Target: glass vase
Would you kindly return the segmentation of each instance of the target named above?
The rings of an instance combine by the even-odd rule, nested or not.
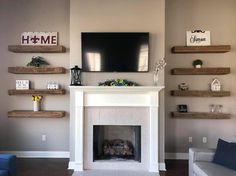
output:
[[[158,75],[159,74],[155,73],[154,72],[153,79],[154,86],[157,86],[158,84]]]

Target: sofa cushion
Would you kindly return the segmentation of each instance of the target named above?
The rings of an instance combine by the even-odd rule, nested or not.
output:
[[[7,171],[3,170],[0,170],[0,176],[8,176],[8,175]]]
[[[196,175],[207,176],[236,176],[236,171],[230,169],[220,165],[212,163],[213,162],[207,162],[201,161],[203,162],[198,161],[200,162],[195,162],[193,165],[193,170]]]
[[[216,151],[212,162],[227,167],[231,169],[236,170],[236,143],[230,143],[225,141],[221,139],[219,139],[218,142]]]

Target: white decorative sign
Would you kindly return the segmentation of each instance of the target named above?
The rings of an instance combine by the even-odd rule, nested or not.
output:
[[[49,82],[47,85],[47,89],[59,89],[59,84],[55,82]]]
[[[24,89],[28,90],[30,87],[30,81],[28,80],[16,80],[16,89],[19,90],[26,90]]]
[[[187,46],[206,46],[210,45],[210,31],[195,30],[193,31],[186,31],[186,36]]]
[[[21,45],[57,45],[58,43],[58,39],[57,32],[25,32],[21,34]]]

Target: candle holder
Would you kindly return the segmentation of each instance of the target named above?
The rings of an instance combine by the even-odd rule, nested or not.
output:
[[[74,67],[70,69],[71,71],[71,84],[69,85],[74,86],[82,86],[81,81],[81,68],[79,68],[76,64],[75,67]]]

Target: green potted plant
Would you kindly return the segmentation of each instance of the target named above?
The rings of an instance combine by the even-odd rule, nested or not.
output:
[[[194,67],[195,68],[201,68],[203,64],[202,60],[198,59],[196,60],[194,60],[192,64]]]
[[[49,63],[44,60],[45,59],[39,56],[35,56],[37,57],[33,56],[32,59],[27,65],[28,66],[40,67],[42,65],[49,65]]]

